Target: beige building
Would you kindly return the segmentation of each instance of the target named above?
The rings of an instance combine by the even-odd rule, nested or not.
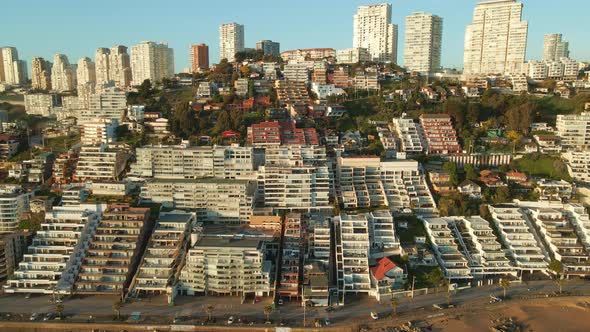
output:
[[[51,90],[51,64],[47,61],[40,57],[32,58],[31,67],[31,72],[32,88],[42,90]]]
[[[555,34],[544,34],[543,61],[557,61],[564,57],[567,58],[569,57],[569,42],[562,40],[562,34],[553,33]]]
[[[443,19],[439,16],[419,12],[406,17],[404,62],[404,66],[409,70],[426,74],[430,74],[439,69],[440,69],[441,59],[442,37],[442,30]]]
[[[132,81],[132,85],[137,86],[141,85],[146,80],[150,80],[154,85],[156,82],[160,82],[165,78],[171,78],[174,74],[174,60],[173,49],[169,48],[167,44],[147,41],[131,47],[131,59]]]
[[[70,64],[66,55],[60,54],[54,54],[54,60],[51,72],[51,81],[52,89],[58,92],[72,91],[75,90],[77,80],[76,76],[76,72]]]
[[[27,77],[26,66],[23,60],[19,60],[17,48],[13,47],[0,47],[0,83],[5,83],[11,85],[20,85],[25,83]]]
[[[230,62],[233,62],[235,59],[235,53],[240,52],[244,50],[244,26],[237,23],[233,22],[223,24],[219,27],[220,55],[220,59],[226,59]]]
[[[466,27],[464,53],[464,75],[505,74],[523,73],[526,52],[528,28],[528,22],[522,20],[522,14],[523,4],[514,0],[492,0],[479,2],[474,11],[473,22]]]
[[[364,6],[359,6],[357,12],[354,16],[353,21],[353,48],[366,48],[371,56],[371,60],[381,62],[388,62],[397,63],[398,31],[397,25],[391,23],[391,4],[380,4]]]

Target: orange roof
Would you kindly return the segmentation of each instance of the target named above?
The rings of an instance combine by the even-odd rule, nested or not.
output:
[[[382,280],[387,272],[398,266],[388,258],[386,257],[385,257],[378,261],[378,265],[372,268],[371,267],[371,272],[376,279],[378,280]]]

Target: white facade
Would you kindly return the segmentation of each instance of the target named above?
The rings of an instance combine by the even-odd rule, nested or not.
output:
[[[283,73],[284,78],[289,81],[305,82],[306,84],[309,80],[309,66],[307,62],[290,62],[284,66]]]
[[[423,152],[424,148],[422,142],[422,132],[420,124],[416,122],[411,118],[401,117],[403,118],[393,118],[393,128],[398,138],[401,143],[401,151],[408,153],[414,153],[418,154]]]
[[[98,48],[95,53],[95,61],[96,81],[98,86],[100,87],[105,84],[108,84],[111,79],[109,74],[110,72],[109,67],[110,63],[109,59],[110,55],[110,50],[107,48]]]
[[[339,64],[354,64],[360,62],[367,62],[372,60],[371,55],[366,48],[358,47],[354,47],[356,48],[352,48],[337,50],[336,57]]]
[[[82,146],[80,152],[76,172],[76,178],[82,180],[92,180],[109,181],[116,180],[124,165],[120,152],[114,151],[109,151],[104,144],[99,146]]]
[[[543,61],[553,61],[561,59],[563,57],[569,57],[569,42],[562,40],[562,34],[544,34]]]
[[[126,87],[130,85],[132,81],[132,72],[130,58],[127,47],[120,45],[111,47],[108,59],[109,65],[108,63],[109,80],[114,82],[115,87]],[[172,55],[167,53],[172,53],[172,49],[168,49],[165,54],[166,58],[167,66],[172,68],[166,68],[167,76],[170,76],[174,74],[174,67]],[[172,64],[168,63],[172,60]]]
[[[116,119],[98,118],[96,120],[83,123],[81,127],[82,131],[81,136],[81,141],[82,145],[94,145],[105,144],[110,143],[116,141],[116,130],[119,124]]]
[[[235,53],[240,52],[244,50],[244,26],[240,24],[234,23],[230,23],[222,24],[219,28],[220,55],[220,59],[226,59],[230,62],[233,62],[235,59]]]
[[[174,74],[174,58],[173,49],[168,47],[166,43],[158,43],[147,41],[131,47],[131,57],[132,85],[137,86],[141,85],[145,80],[149,80],[153,85],[165,78],[171,78]],[[114,68],[110,68],[113,62],[109,62],[109,76],[115,73]],[[111,81],[116,78],[110,77]],[[111,55],[113,55],[111,49]]]
[[[127,105],[126,93],[120,89],[111,87],[112,88],[106,88],[101,91],[89,96],[89,108],[83,111],[79,120],[80,122],[93,121],[95,118],[102,117],[119,121],[123,119]]]
[[[100,216],[103,205],[87,205],[78,205],[54,207],[51,212],[46,213],[45,220],[41,225],[41,230],[37,234],[14,275],[14,279],[9,280],[3,290],[8,293],[17,293],[15,292],[53,294],[55,291],[69,293],[71,290]]]
[[[586,150],[590,148],[590,112],[582,112],[581,114],[557,115],[556,127],[557,131],[557,135],[560,139],[560,143],[564,149],[573,150]]]
[[[19,60],[18,55],[18,50],[14,47],[0,47],[0,71],[3,71],[0,74],[0,83],[5,83],[9,85],[20,85],[25,83],[26,79],[26,68],[23,68],[24,61]]]
[[[404,65],[408,70],[428,74],[440,69],[441,59],[443,20],[440,16],[424,13],[415,13],[406,17],[406,23],[404,61]]]
[[[534,80],[540,80],[538,81],[545,80],[548,76],[548,69],[549,69],[546,63],[545,62],[537,61],[530,61],[528,62],[527,63],[527,76]]]
[[[315,93],[319,99],[325,99],[329,96],[334,95],[342,95],[347,93],[341,88],[339,88],[332,84],[320,84],[313,82],[311,84],[311,91]]]
[[[590,151],[586,150],[587,151],[569,151],[561,155],[567,161],[568,170],[570,175],[575,181],[590,184]]]
[[[366,48],[370,55],[372,61],[397,63],[398,31],[397,25],[391,23],[391,4],[376,4],[378,5],[359,6],[357,12],[354,16],[353,21],[353,48]]]
[[[493,0],[478,3],[474,11],[473,22],[467,26],[465,37],[464,62],[464,74],[468,75],[489,74],[505,74],[522,73],[526,50],[528,27],[528,22],[522,20],[522,14],[523,4],[512,0]]]
[[[29,206],[31,194],[22,192],[19,190],[9,191],[11,192],[1,193],[0,196],[0,234],[5,233],[11,233],[19,229],[19,223],[22,218],[22,214],[29,211]]]
[[[32,89],[51,90],[51,64],[47,61],[40,57],[32,58],[31,67],[31,71]]]
[[[67,56],[62,54],[55,54],[52,68],[51,73],[51,81],[52,89],[58,92],[73,91],[76,87],[76,71],[72,67],[69,62]]]

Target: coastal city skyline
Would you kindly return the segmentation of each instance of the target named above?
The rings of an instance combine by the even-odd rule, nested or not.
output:
[[[353,17],[359,5],[378,4],[384,1],[352,1],[336,6],[329,1],[313,5],[314,11],[304,11],[298,15],[304,5],[264,3],[254,12],[241,2],[233,3],[232,10],[230,16],[215,3],[207,9],[214,15],[202,15],[197,11],[194,20],[178,20],[174,25],[170,23],[175,14],[170,9],[153,6],[138,8],[135,2],[126,2],[117,12],[107,12],[92,6],[83,10],[64,2],[50,8],[43,4],[33,8],[17,3],[7,3],[8,10],[37,18],[26,23],[13,20],[20,15],[5,18],[0,24],[0,28],[13,32],[2,40],[3,46],[13,46],[19,50],[19,56],[30,65],[32,58],[39,57],[50,59],[57,53],[65,54],[72,63],[83,57],[93,58],[95,48],[119,45],[132,46],[146,40],[166,43],[175,50],[175,71],[179,72],[190,66],[189,45],[204,43],[209,46],[211,64],[219,62],[219,25],[235,21],[245,27],[245,47],[254,48],[258,41],[267,39],[279,42],[282,50],[302,48],[326,47],[341,49],[352,47]],[[462,68],[465,30],[473,15],[473,9],[477,2],[473,0],[457,0],[452,7],[435,1],[408,2],[392,2],[392,23],[398,25],[398,63],[404,64],[405,18],[415,12],[424,12],[442,17],[443,25],[441,63],[444,68]],[[590,48],[585,41],[585,34],[568,23],[584,11],[571,11],[566,8],[583,8],[588,5],[581,0],[571,0],[570,6],[551,7],[548,1],[530,1],[524,0],[523,19],[529,22],[526,60],[541,59],[543,51],[543,36],[550,33],[561,33],[570,44],[571,57],[582,62],[590,58]],[[67,15],[68,19],[57,22],[42,38],[29,43],[52,16],[40,14],[59,10],[55,15]],[[138,21],[121,31],[114,31],[122,23],[132,10],[137,10]],[[198,8],[198,4],[189,2],[181,6],[187,11]],[[297,17],[304,17],[320,24],[306,25]],[[289,12],[289,16],[271,15],[283,11]],[[141,13],[149,23],[139,20]],[[158,13],[161,19],[149,16]],[[103,20],[108,20],[111,24],[105,25]],[[257,19],[257,15],[263,16],[264,20]]]

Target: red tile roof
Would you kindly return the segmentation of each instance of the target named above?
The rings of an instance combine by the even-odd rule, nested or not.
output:
[[[382,280],[387,272],[398,266],[388,258],[386,257],[385,257],[378,261],[378,265],[372,268],[371,267],[371,272],[376,279],[378,280]]]

